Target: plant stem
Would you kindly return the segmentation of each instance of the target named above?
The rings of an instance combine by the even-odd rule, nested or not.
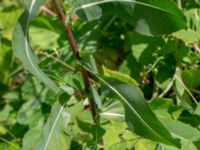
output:
[[[77,60],[81,60],[81,58],[78,50],[78,46],[76,42],[72,32],[71,29],[66,22],[66,17],[63,10],[63,7],[60,0],[53,0],[54,2],[57,13],[61,21],[65,31],[67,37],[69,41],[69,43],[71,47],[73,52],[76,59]],[[95,104],[93,99],[92,96],[88,96],[90,95],[90,85],[89,74],[82,66],[81,71],[82,77],[84,82],[85,90],[89,99],[90,104],[90,108],[93,120],[95,124],[98,124],[99,120],[99,114],[97,112],[96,108],[96,104]],[[103,139],[100,139],[99,143],[101,146],[101,148],[99,149],[103,150],[104,148],[103,143]]]

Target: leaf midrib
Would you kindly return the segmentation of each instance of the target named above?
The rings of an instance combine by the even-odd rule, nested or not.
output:
[[[35,5],[36,1],[37,0],[32,0],[29,11],[29,13],[26,26],[25,33],[25,50],[28,58],[28,62],[29,61],[31,66],[33,67],[35,71],[39,76],[41,79],[45,79],[43,77],[34,64],[32,60],[29,52],[28,43],[28,38],[27,40],[28,36],[28,26],[30,21],[30,17],[32,13],[34,5]]]
[[[56,117],[55,122],[54,122],[49,134],[47,141],[45,145],[44,150],[46,150],[49,144],[49,142],[50,140],[56,125],[59,118],[64,108],[64,103],[61,107],[61,108]]]
[[[119,96],[129,107],[132,111],[133,110],[138,117],[144,124],[148,129],[149,129],[157,136],[161,139],[165,141],[166,143],[170,143],[174,145],[174,143],[171,143],[173,142],[167,140],[161,136],[153,129],[147,124],[149,123],[146,123],[144,119],[139,115],[141,114],[138,114],[136,110],[131,106],[123,96],[123,95],[120,94],[117,90],[104,80],[101,78],[97,76],[95,76],[105,84]]]

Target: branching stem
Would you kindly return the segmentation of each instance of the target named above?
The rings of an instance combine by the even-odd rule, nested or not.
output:
[[[77,60],[81,60],[80,54],[78,50],[78,46],[76,42],[72,32],[71,29],[67,23],[66,17],[63,10],[63,7],[60,0],[53,0],[54,2],[57,13],[61,21],[64,28],[64,30],[68,39],[70,45],[73,51],[74,55],[76,59]],[[85,90],[89,98],[90,106],[90,108],[93,120],[95,124],[98,124],[99,120],[99,115],[96,109],[96,104],[95,104],[93,99],[91,95],[90,97],[90,85],[89,74],[82,66],[81,71],[82,77],[84,82]],[[100,139],[99,143],[101,146],[101,148],[99,149],[103,150],[103,139]]]

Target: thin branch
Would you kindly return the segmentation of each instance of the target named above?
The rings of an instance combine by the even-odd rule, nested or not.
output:
[[[61,64],[70,70],[74,71],[77,70],[73,67],[67,64],[63,61],[57,58],[52,55],[49,54],[49,53],[42,51],[40,51],[36,52],[41,55],[43,55],[48,58],[50,58],[56,61],[57,62],[61,63]]]
[[[67,20],[66,17],[64,13],[63,7],[60,0],[53,0],[54,2],[57,13],[61,21],[64,28],[64,30],[69,41],[69,43],[71,47],[73,52],[76,59],[77,60],[81,60],[81,58],[78,50],[78,46],[73,35],[71,30],[67,23],[66,24]],[[97,124],[99,120],[99,114],[97,113],[96,106],[92,97],[90,94],[90,85],[89,74],[82,66],[81,71],[82,77],[84,82],[85,90],[89,98],[90,106],[90,108],[93,120],[95,124]],[[99,143],[102,147],[99,149],[103,150],[104,148],[103,143],[103,139],[100,139]]]
[[[164,94],[167,94],[173,85],[173,84],[175,80],[175,76],[174,76],[166,88],[158,97],[161,98],[164,96],[166,95]]]
[[[72,66],[66,63],[62,60],[53,56],[55,53],[55,52],[52,54],[50,54],[41,50],[36,53],[44,56],[47,58],[51,58],[50,59],[54,60],[54,61],[59,63],[66,67],[68,69],[72,71],[77,71],[80,75],[81,73],[82,72],[75,70],[77,69]],[[96,81],[91,78],[89,78],[90,82],[91,82],[96,85],[99,86],[99,85]],[[41,60],[40,64],[42,62]]]
[[[73,51],[74,55],[77,60],[80,60],[80,55],[78,51],[78,47],[75,40],[71,30],[69,26],[68,26],[66,22],[67,22],[63,9],[62,5],[60,1],[61,0],[54,0],[54,2],[56,9],[58,15],[61,21],[64,28],[65,32],[70,44]]]
[[[51,16],[55,16],[54,17],[58,15],[47,7],[46,6],[42,6],[41,9],[42,11]]]
[[[193,45],[192,43],[192,47],[199,53],[200,53],[200,49],[198,45],[194,43]]]
[[[188,93],[196,104],[198,105],[198,101],[196,99],[190,91],[186,86],[182,80],[176,75],[175,74],[175,78],[182,86]]]

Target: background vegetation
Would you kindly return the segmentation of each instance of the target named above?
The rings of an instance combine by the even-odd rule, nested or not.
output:
[[[81,59],[76,58],[67,39],[63,25],[57,15],[55,4],[49,1],[36,0],[37,6],[31,7],[31,0],[0,0],[0,150],[14,150],[18,149],[31,150],[63,150],[67,149],[76,150],[82,149],[137,150],[200,150],[200,80],[199,76],[200,72],[200,0],[179,0],[175,1],[165,0],[160,1],[138,0],[132,4],[128,0],[124,2],[119,0],[104,4],[87,6],[96,0],[66,0],[61,2],[67,19],[63,21],[71,29],[76,40]],[[90,83],[87,88],[84,78],[84,71],[88,76]]]

